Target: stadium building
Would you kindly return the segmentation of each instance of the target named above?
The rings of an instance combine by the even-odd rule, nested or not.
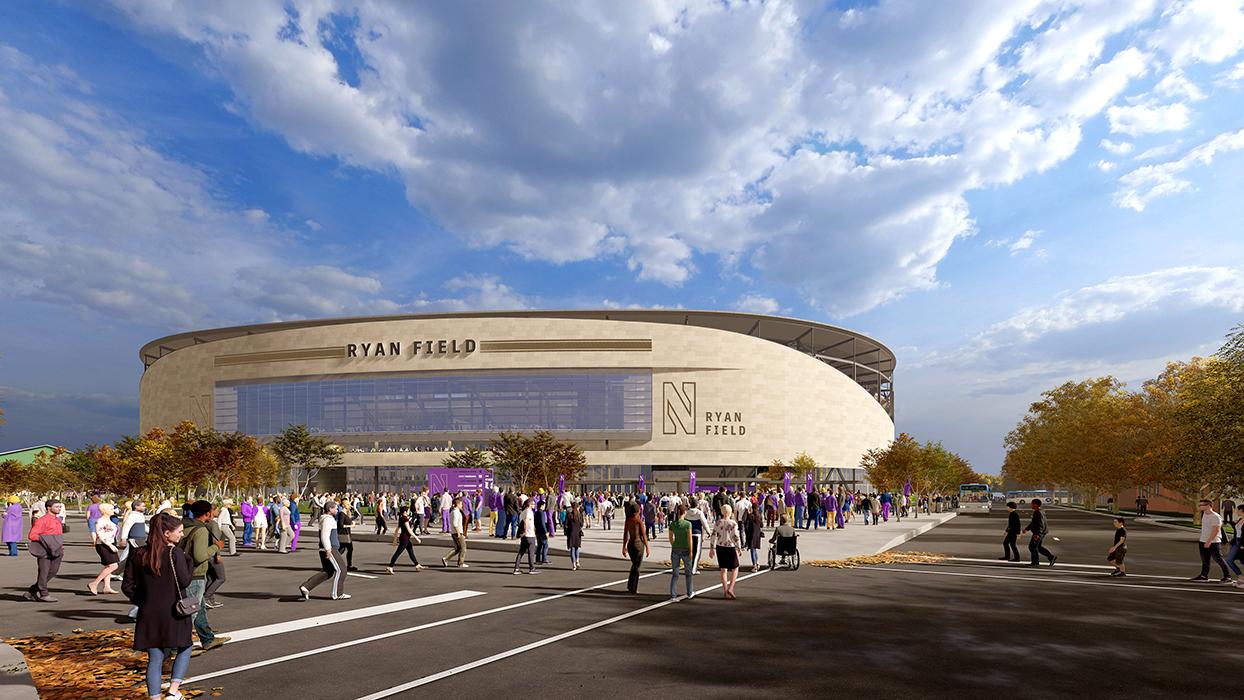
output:
[[[641,474],[653,488],[685,487],[692,469],[700,485],[731,485],[752,480],[772,462],[805,451],[821,465],[818,481],[856,483],[860,454],[893,440],[895,355],[880,342],[847,329],[807,321],[748,313],[665,310],[573,310],[488,312],[341,318],[252,325],[181,333],[149,342],[139,352],[144,368],[140,392],[141,430],[172,426],[183,420],[267,439],[292,424],[303,424],[343,447],[345,469],[320,474],[320,489],[406,489],[424,482],[427,467],[439,466],[448,452],[486,444],[501,431],[546,431],[582,446],[590,467],[582,485],[632,489]]]

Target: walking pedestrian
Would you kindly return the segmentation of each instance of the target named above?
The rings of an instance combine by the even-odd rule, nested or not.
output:
[[[207,613],[208,608],[204,603],[207,580],[207,572],[211,559],[217,555],[224,543],[220,540],[213,541],[205,522],[211,518],[212,504],[203,499],[189,504],[190,517],[182,520],[184,532],[179,545],[189,557],[194,567],[192,571],[192,579],[186,589],[186,596],[195,598],[198,602],[197,610],[192,617],[194,628],[201,646],[205,652],[218,647],[229,641],[229,637],[217,636],[211,628]]]
[[[611,499],[606,497],[601,499],[600,506],[600,510],[602,522],[602,526],[604,530],[611,530],[612,523],[615,506]]]
[[[1208,581],[1211,558],[1220,567],[1222,574],[1220,581],[1224,583],[1233,581],[1228,567],[1220,551],[1219,542],[1222,529],[1222,516],[1214,511],[1212,501],[1202,498],[1199,502],[1199,507],[1202,514],[1200,534],[1198,543],[1201,562],[1201,573],[1189,580],[1199,582]]]
[[[1125,518],[1116,516],[1113,520],[1114,524],[1114,541],[1107,554],[1107,560],[1113,564],[1116,570],[1109,575],[1115,577],[1126,577],[1125,557],[1127,552]]]
[[[44,504],[44,513],[34,523],[28,535],[28,552],[37,559],[37,582],[29,587],[23,596],[28,600],[55,604],[59,600],[49,594],[48,584],[57,575],[64,555],[63,524],[59,517],[64,505],[56,498],[50,498]]]
[[[457,568],[470,568],[465,562],[466,558],[466,535],[464,507],[463,498],[459,496],[454,498],[451,503],[450,516],[450,532],[453,543],[453,549],[441,558],[442,566],[448,566],[448,559],[457,556]]]
[[[567,541],[567,546],[573,571],[579,569],[580,554],[585,518],[583,504],[576,504],[567,517],[564,530]]]
[[[205,523],[211,539],[219,544],[220,550],[213,556],[209,560],[204,593],[203,605],[211,609],[220,608],[223,604],[216,599],[216,592],[226,583],[226,568],[222,556],[224,549],[224,536],[219,526],[219,506],[213,506],[211,516]]]
[[[672,520],[668,524],[668,534],[671,550],[670,600],[677,599],[676,589],[680,566],[685,572],[685,592],[687,599],[694,598],[692,541],[691,534],[692,530],[690,522],[685,519],[687,508],[680,503],[674,507]]]
[[[22,540],[23,520],[23,510],[20,496],[12,495],[7,498],[7,507],[4,519],[2,540],[7,547],[7,555],[13,557],[18,556],[18,542]]]
[[[536,574],[534,558],[536,549],[537,518],[534,511],[534,499],[528,498],[524,496],[522,502],[522,510],[518,513],[517,522],[519,541],[519,546],[515,561],[513,574],[520,574],[520,561],[526,553],[528,566],[526,574]]]
[[[92,545],[97,544],[97,535],[95,531],[95,527],[101,516],[100,510],[101,498],[97,495],[92,495],[86,511],[87,525],[87,529]]]
[[[548,542],[550,534],[548,505],[546,500],[540,500],[538,504],[538,510],[535,515],[536,539],[536,563],[541,565],[548,564],[548,551],[549,547]]]
[[[702,545],[705,534],[708,530],[707,518],[700,506],[701,502],[692,497],[690,506],[686,513],[685,517],[691,528],[692,552],[692,574],[697,576],[700,572],[700,562],[702,554]]]
[[[624,537],[622,547],[623,557],[631,560],[631,568],[628,576],[627,589],[631,594],[637,594],[640,566],[644,557],[650,556],[650,548],[646,529],[641,517],[641,512],[639,508],[634,508],[629,513],[624,525]]]
[[[319,522],[319,553],[321,569],[309,577],[299,588],[303,600],[310,600],[310,591],[326,581],[331,581],[331,599],[336,600],[350,599],[350,595],[344,592],[347,575],[346,563],[341,554],[336,524],[337,502],[327,501],[323,507],[323,513]]]
[[[1047,556],[1049,565],[1053,567],[1058,557],[1042,545],[1048,533],[1048,524],[1042,509],[1041,499],[1032,499],[1031,504],[1032,515],[1029,524],[1023,531],[1032,534],[1028,547],[1031,559],[1029,566],[1039,566],[1039,555]]]
[[[290,544],[292,540],[292,511],[290,507],[290,501],[286,498],[282,498],[280,502],[280,507],[278,511],[279,526],[278,551],[283,554],[288,552]]]
[[[1021,560],[1017,547],[1017,541],[1018,537],[1021,532],[1021,524],[1020,517],[1017,511],[1017,504],[1013,501],[1007,503],[1008,515],[1008,523],[1005,531],[1003,540],[1004,556],[998,559],[1017,562]]]
[[[290,541],[290,551],[296,551],[301,528],[301,519],[300,504],[296,495],[291,494],[289,498],[290,520],[292,533]]]
[[[235,503],[230,499],[224,499],[220,508],[217,518],[217,524],[227,543],[229,556],[237,556],[236,546],[237,540],[234,529],[232,515],[232,509]]]
[[[1244,552],[1242,546],[1244,539],[1244,503],[1236,506],[1232,537],[1230,541],[1230,548],[1226,559],[1230,569],[1236,577],[1234,586],[1238,588],[1244,588],[1244,575],[1236,564],[1237,561],[1244,561]]]
[[[112,503],[100,503],[98,511],[100,516],[96,521],[96,540],[95,549],[100,558],[102,569],[96,577],[86,585],[91,595],[97,595],[99,584],[104,584],[104,593],[117,593],[111,586],[112,575],[119,567],[119,552],[116,544],[118,528],[111,518],[115,511]]]
[[[385,573],[394,574],[393,567],[402,552],[406,553],[411,561],[415,566],[415,572],[421,571],[425,568],[419,563],[413,548],[414,544],[421,544],[421,540],[415,533],[416,523],[407,506],[401,506],[398,513],[398,521],[392,543],[396,546]]]
[[[721,516],[715,524],[712,533],[712,542],[714,548],[710,550],[710,557],[715,557],[718,562],[724,599],[735,600],[734,587],[737,580],[739,564],[738,551],[741,545],[738,524],[733,518],[733,508],[728,504],[723,504]]]
[[[148,542],[128,557],[121,590],[137,609],[133,648],[148,653],[146,680],[148,695],[151,699],[181,700],[180,685],[187,676],[193,646],[191,617],[177,614],[177,607],[193,577],[193,563],[187,553],[177,546],[183,537],[184,527],[176,517],[165,513],[158,513],[151,519]],[[174,655],[167,696],[161,694],[163,664],[169,655]]]
[[[254,530],[255,541],[259,549],[264,550],[268,550],[267,539],[270,511],[265,505],[256,508],[252,523]]]
[[[384,498],[382,497],[375,507],[375,512],[374,516],[375,522],[375,535],[387,534],[388,529],[383,506]]]
[[[743,515],[743,535],[749,550],[752,566],[751,572],[760,571],[759,553],[763,540],[763,518],[754,508]],[[786,525],[786,515],[781,515],[781,524]]]
[[[340,551],[345,557],[347,571],[357,571],[352,562],[354,548],[352,541],[352,528],[354,521],[354,509],[347,498],[343,498],[340,502],[337,519],[337,527],[338,537],[341,547]]]

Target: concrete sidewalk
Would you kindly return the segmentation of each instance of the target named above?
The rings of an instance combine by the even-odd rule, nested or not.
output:
[[[876,554],[899,545],[922,533],[955,517],[956,513],[941,513],[898,521],[866,526],[857,519],[840,530],[798,530],[800,556],[804,561],[841,559],[852,556]],[[616,520],[611,530],[603,530],[596,527],[584,530],[583,554],[622,558],[622,527]],[[670,548],[667,534],[663,532],[650,540],[651,557],[663,560],[669,558]],[[550,551],[566,553],[565,538],[560,536],[550,541]],[[767,557],[769,539],[774,529],[766,527],[764,544],[761,551],[762,558]]]

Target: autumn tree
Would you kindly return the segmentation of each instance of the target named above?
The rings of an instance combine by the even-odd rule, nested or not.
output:
[[[466,469],[475,469],[486,468],[490,466],[491,462],[489,453],[474,447],[468,447],[465,451],[453,453],[445,457],[442,461],[442,465],[449,468]]]
[[[300,495],[304,494],[322,469],[340,466],[343,460],[341,448],[325,438],[311,435],[305,425],[290,425],[271,442],[271,449],[281,466],[285,471],[290,482]]]
[[[586,472],[587,464],[581,449],[575,443],[557,440],[549,431],[539,431],[529,437],[515,432],[504,432],[491,441],[488,453],[498,476],[513,483],[520,489],[553,488],[562,476],[568,481],[580,480]]]
[[[506,431],[489,441],[488,453],[496,475],[499,480],[510,482],[521,488],[529,482],[534,472],[534,466],[528,462],[524,451],[525,439],[521,433],[510,431]]]

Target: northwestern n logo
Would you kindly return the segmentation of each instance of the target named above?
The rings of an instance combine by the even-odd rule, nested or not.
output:
[[[663,434],[672,435],[680,433],[692,435],[696,433],[696,382],[681,382],[681,391],[678,384],[671,382],[663,382],[664,415],[663,420]]]

